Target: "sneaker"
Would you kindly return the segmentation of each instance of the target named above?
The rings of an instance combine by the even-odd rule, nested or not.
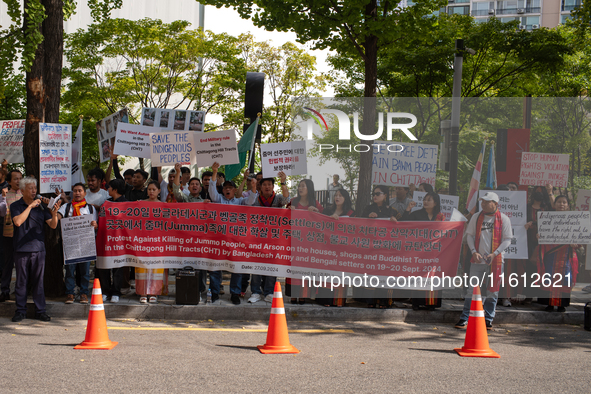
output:
[[[51,320],[51,318],[47,313],[43,312],[44,313],[37,314],[35,315],[35,319],[42,321],[47,322]]]
[[[158,299],[157,296],[151,296],[149,299],[149,303],[153,304],[157,304],[158,303]]]
[[[255,303],[259,301],[263,298],[261,294],[252,294],[248,301],[248,303]]]
[[[141,297],[140,297],[139,301],[140,303],[144,303],[144,304],[148,302],[148,298],[144,296],[143,296]]]
[[[10,300],[10,295],[7,293],[1,293],[0,296],[0,302],[4,302]]]
[[[26,315],[16,312],[12,319],[12,322],[20,322],[26,317],[24,316]]]
[[[122,288],[121,290],[121,294],[124,295],[128,295],[134,293],[134,290],[131,289],[131,287],[129,288]]]
[[[232,304],[237,305],[241,304],[240,297],[238,294],[232,294],[231,296],[231,300]]]
[[[460,319],[455,325],[454,327],[458,329],[462,329],[467,327],[468,321],[466,320]]]
[[[102,298],[103,303],[106,302],[107,302],[107,297],[108,299],[107,295],[104,295],[103,293]]]
[[[591,293],[591,284],[589,285],[588,285],[582,289],[582,291],[587,293]]]
[[[493,328],[492,322],[490,321],[486,321],[486,329],[488,330],[492,330]]]
[[[119,296],[113,295],[111,298],[110,302],[113,303],[118,303],[120,298]]]
[[[512,305],[509,299],[505,298],[506,299],[503,299],[502,305],[505,307],[511,307]]]
[[[270,295],[267,295],[264,299],[265,302],[272,303],[273,299],[273,294],[268,294]]]
[[[73,304],[75,299],[74,295],[72,294],[68,294],[66,299],[65,304]]]
[[[85,294],[81,294],[80,297],[80,304],[88,304],[89,300],[88,302],[88,296]]]
[[[558,312],[562,313],[566,312],[566,308],[564,307],[558,307],[557,310]]]
[[[212,304],[219,300],[219,294],[212,294],[211,298],[211,302]]]

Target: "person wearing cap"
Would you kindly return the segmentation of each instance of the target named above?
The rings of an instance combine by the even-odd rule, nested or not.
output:
[[[503,252],[511,244],[512,230],[510,219],[498,210],[499,196],[493,192],[488,192],[480,198],[482,210],[471,218],[466,232],[468,245],[472,254],[469,278],[477,277],[481,287],[486,286],[486,296],[484,297],[485,292],[481,290],[484,300],[483,305],[487,330],[491,330],[500,288],[500,281],[503,271]],[[470,312],[472,297],[472,280],[468,280],[468,291],[465,298],[464,307],[456,328],[466,328]]]

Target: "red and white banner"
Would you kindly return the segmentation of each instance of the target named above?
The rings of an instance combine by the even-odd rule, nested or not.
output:
[[[197,269],[216,270],[298,278],[307,275],[371,275],[383,278],[390,276],[454,276],[457,270],[464,222],[393,222],[377,219],[343,218],[336,220],[313,212],[273,208],[238,206],[203,203],[170,204],[143,202],[114,203],[106,202],[101,209],[97,246],[98,268],[112,268],[131,266],[153,269],[193,267]]]

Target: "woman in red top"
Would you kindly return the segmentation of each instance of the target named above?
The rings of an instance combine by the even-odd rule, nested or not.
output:
[[[291,209],[306,210],[313,212],[322,213],[323,209],[320,203],[315,199],[315,191],[313,182],[309,179],[304,179],[299,183],[297,191],[298,195],[288,203],[287,207]],[[301,287],[301,298],[291,298],[291,303],[294,304],[298,303],[300,304],[304,304],[306,298],[310,298],[311,293],[309,287],[302,285],[301,280],[297,279],[286,278],[286,296],[291,297],[291,286],[296,285]]]

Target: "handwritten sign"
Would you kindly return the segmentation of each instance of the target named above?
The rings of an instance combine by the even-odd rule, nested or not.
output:
[[[437,166],[437,158],[438,146],[412,143],[398,143],[379,141],[375,141],[374,144],[372,168],[372,184],[377,184],[391,186],[408,186],[412,183],[418,185],[421,183],[427,183],[435,187],[435,182]]]
[[[587,190],[581,190],[578,190],[577,194],[576,205],[576,210],[579,211],[588,211],[590,210],[591,202],[591,191]]]
[[[459,202],[459,196],[443,195],[439,195],[440,199],[441,211],[440,211],[445,217],[446,221],[450,221],[454,208],[457,209]],[[424,196],[428,193],[424,192],[415,191],[413,194],[413,201],[415,201],[417,205],[412,209],[412,212],[419,210],[423,208],[423,202]]]
[[[72,125],[61,124],[39,123],[40,174],[40,182],[39,193],[53,193],[57,187],[66,191],[71,191],[71,149],[72,129]]]
[[[74,264],[83,262],[96,260],[96,251],[95,232],[90,223],[94,220],[93,215],[83,215],[64,218],[60,220],[63,242],[64,264]]]
[[[101,162],[110,161],[110,147],[114,146],[117,128],[119,122],[128,123],[129,120],[127,107],[108,116],[96,123],[98,145],[100,154]]]
[[[591,244],[591,212],[567,211],[548,211],[546,212],[538,212],[538,222],[539,244]]]
[[[24,163],[23,144],[26,120],[6,120],[0,122],[0,157],[7,160],[10,163]]]
[[[293,141],[289,142],[266,144],[262,144],[261,147],[263,177],[276,177],[278,173],[282,171],[289,176],[307,174],[306,141]]]
[[[196,131],[202,132],[205,119],[205,111],[176,110],[151,108],[143,107],[142,112],[141,125],[149,127],[156,127],[165,130]]]
[[[196,163],[196,156],[194,146],[194,132],[188,131],[182,131],[178,132],[172,132],[150,133],[150,143],[152,166],[173,166],[177,163],[184,165],[188,165]]]
[[[197,162],[200,167],[205,167],[210,166],[217,161],[220,165],[233,164],[239,163],[236,138],[236,129],[205,133],[194,133],[196,157]]]
[[[542,186],[549,184],[559,187],[567,187],[569,168],[569,154],[563,154],[541,153],[527,152],[523,152],[521,161],[520,180],[520,185],[533,186]]]
[[[150,133],[161,132],[160,128],[149,127],[131,124],[126,124],[119,122],[117,130],[114,151],[115,154],[142,158],[151,158],[150,139]]]

